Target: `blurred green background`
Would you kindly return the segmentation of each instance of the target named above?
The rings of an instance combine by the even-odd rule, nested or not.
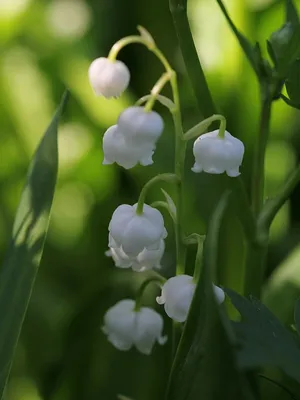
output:
[[[120,57],[128,66],[132,74],[130,89],[119,99],[107,100],[95,97],[89,85],[86,72],[93,58],[106,55],[115,41],[124,36],[135,33],[138,23],[146,27],[179,73],[180,88],[185,127],[189,128],[198,121],[194,98],[188,83],[166,0],[0,0],[0,116],[1,132],[0,155],[0,255],[2,259],[10,237],[13,220],[30,158],[57,105],[65,87],[69,87],[72,97],[59,133],[60,171],[47,244],[18,348],[6,400],[114,400],[119,392],[138,400],[162,399],[169,370],[170,346],[156,347],[151,357],[140,355],[134,349],[126,353],[118,352],[107,341],[100,329],[104,312],[118,300],[134,295],[144,275],[116,269],[104,253],[107,248],[107,227],[113,211],[121,203],[134,203],[144,182],[156,173],[172,170],[174,144],[171,120],[165,110],[158,106],[166,122],[166,129],[158,145],[153,166],[126,171],[116,166],[102,166],[101,139],[105,130],[116,122],[119,112],[149,91],[162,72],[161,66],[154,57],[138,44],[122,50]],[[189,0],[189,14],[196,44],[217,108],[228,118],[228,130],[247,144],[242,176],[248,184],[252,150],[258,122],[259,108],[258,90],[254,75],[230,31],[215,1],[209,0]],[[264,291],[264,301],[284,323],[292,324],[293,302],[300,294],[300,187],[274,221],[268,261],[269,278]],[[274,105],[266,167],[268,196],[274,194],[296,163],[300,153],[300,113],[279,101]],[[253,41],[261,41],[265,52],[265,39],[284,22],[282,2],[269,0],[227,0],[226,4],[238,27]],[[186,209],[186,230],[204,232],[207,219],[221,188],[227,185],[226,177],[190,174],[193,160],[190,148],[187,162]],[[174,264],[174,244],[171,223],[165,216],[169,234],[162,272],[170,277]],[[219,274],[220,282],[238,287],[240,267],[237,259],[228,257],[232,266],[227,277]],[[263,398],[284,400],[289,397],[281,390],[265,382]],[[156,289],[148,288],[145,304],[155,306]],[[159,191],[152,190],[149,202],[161,196]],[[277,371],[270,371],[278,380],[283,379]],[[171,322],[166,320],[166,332]],[[193,255],[189,255],[192,267]]]

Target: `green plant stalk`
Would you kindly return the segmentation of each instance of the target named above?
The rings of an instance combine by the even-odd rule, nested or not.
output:
[[[267,253],[269,232],[270,227],[273,220],[280,209],[290,196],[292,192],[300,180],[300,164],[291,175],[279,193],[276,197],[267,201],[260,214],[257,220],[257,226],[256,241],[251,243],[247,259],[247,264],[245,282],[245,294],[251,294],[259,298],[261,294],[261,287],[262,289],[265,270],[265,262]]]
[[[271,114],[272,97],[270,94],[268,89],[262,89],[261,98],[261,112],[259,130],[254,153],[253,162],[252,185],[252,191],[251,195],[253,212],[255,217],[257,217],[261,210],[263,205],[264,196],[265,164],[265,156],[267,143],[269,134],[269,130]]]
[[[135,311],[139,311],[142,305],[142,301],[144,292],[148,285],[152,283],[156,283],[159,287],[164,284],[166,280],[164,277],[160,276],[152,276],[145,280],[141,285],[137,293],[136,298]]]
[[[300,180],[300,165],[299,164],[295,170],[292,173],[286,182],[277,196],[273,198],[268,200],[265,204],[259,216],[258,221],[258,232],[263,234],[264,236],[268,235],[269,229],[273,220],[280,209],[289,198],[295,188]]]
[[[248,244],[246,266],[244,289],[244,296],[252,295],[259,299],[261,296],[261,292],[263,284],[265,269],[265,264],[267,253],[268,246],[268,242],[262,243],[252,242]]]
[[[194,273],[193,277],[193,281],[194,281],[196,285],[199,279],[200,279],[202,267],[203,249],[204,240],[202,239],[204,238],[199,235],[197,235],[197,251],[195,261]]]
[[[142,189],[140,193],[137,205],[136,214],[141,215],[143,212],[143,208],[148,191],[152,186],[158,182],[163,181],[165,182],[176,183],[178,182],[178,178],[177,175],[170,173],[163,173],[165,174],[160,174],[154,177],[147,182]]]
[[[186,142],[184,141],[181,115],[180,102],[177,79],[177,74],[171,67],[164,55],[156,46],[151,51],[158,57],[164,66],[167,72],[171,74],[170,80],[173,96],[174,108],[171,110],[174,123],[175,131],[175,159],[174,172],[178,179],[176,189],[176,197],[177,219],[175,225],[176,251],[176,275],[183,274],[185,270],[186,248],[183,239],[184,238],[183,227],[184,218],[183,211],[183,190],[184,168],[185,164]]]
[[[174,74],[171,79],[171,83],[174,99],[175,107],[173,114],[173,118],[175,129],[175,161],[174,172],[178,179],[178,182],[176,188],[176,202],[177,220],[175,226],[176,248],[176,256],[177,260],[176,271],[176,275],[183,274],[185,270],[186,248],[184,244],[184,232],[183,224],[184,220],[183,209],[183,191],[184,169],[185,163],[186,143],[183,138],[183,134],[180,104],[176,74]]]
[[[226,125],[226,119],[223,115],[215,114],[210,117],[203,120],[184,133],[184,140],[187,141],[195,138],[199,136],[205,132],[213,122],[218,121],[220,122],[219,135],[223,139],[225,135]]]
[[[161,91],[166,84],[170,79],[173,73],[169,72],[165,72],[156,83],[153,88],[152,88],[150,97],[145,105],[144,110],[147,111],[151,111]]]
[[[272,98],[271,92],[267,84],[261,83],[261,111],[259,129],[253,160],[252,184],[251,191],[251,202],[253,214],[256,221],[256,232],[255,237],[252,241],[248,241],[248,245],[245,277],[244,292],[245,296],[251,294],[259,298],[260,298],[264,277],[265,269],[265,265],[268,243],[268,232],[263,241],[259,240],[260,233],[257,224],[257,219],[262,209],[264,201],[265,159],[266,148],[268,140],[271,114]]]
[[[197,102],[198,108],[204,118],[216,113],[216,109],[199,59],[197,53],[190,28],[187,13],[187,0],[169,0],[169,6],[173,20],[184,61],[189,79]]]

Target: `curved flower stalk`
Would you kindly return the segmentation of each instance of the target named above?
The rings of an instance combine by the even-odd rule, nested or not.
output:
[[[109,309],[104,316],[104,325],[101,330],[106,334],[109,341],[118,349],[124,351],[130,350],[134,345],[138,351],[146,355],[150,355],[155,342],[161,345],[165,344],[167,340],[167,336],[163,336],[163,319],[156,311],[148,307],[142,307],[136,310],[136,304],[134,300],[127,299],[119,302]]]
[[[165,311],[167,315],[175,321],[179,322],[183,322],[186,320],[193,297],[196,286],[196,284],[192,276],[186,275],[177,275],[167,280],[167,281],[162,287],[162,291],[160,296],[156,298],[158,304],[164,305]],[[215,285],[213,285],[214,292],[218,303],[219,304],[223,303],[225,299],[225,295],[223,290],[219,287]]]

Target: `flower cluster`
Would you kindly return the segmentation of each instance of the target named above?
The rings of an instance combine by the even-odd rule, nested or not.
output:
[[[178,121],[180,117],[180,106],[178,102],[176,75],[160,51],[156,53],[166,69],[166,73],[162,75],[153,88],[151,94],[140,100],[136,106],[129,107],[121,113],[116,124],[107,129],[103,138],[104,165],[116,163],[127,170],[139,164],[146,166],[153,163],[152,157],[156,148],[156,144],[164,129],[164,122],[160,115],[152,109],[159,96],[162,104],[169,108],[174,117],[176,136],[176,147],[175,174],[163,174],[158,177],[168,175],[169,181],[181,187],[180,182],[182,173],[178,173],[178,168],[182,170],[185,148],[185,141],[196,137],[193,149],[195,161],[192,171],[219,174],[226,172],[229,177],[238,177],[244,153],[244,144],[226,131],[226,121],[223,116],[215,115],[199,124],[184,134]],[[162,214],[155,208],[144,203],[145,194],[151,181],[150,180],[141,193],[138,203],[133,205],[121,204],[114,212],[109,224],[108,248],[106,255],[111,256],[116,266],[120,268],[128,268],[140,272],[160,267],[165,248],[165,239],[167,235]],[[106,312],[102,329],[111,343],[119,350],[128,350],[134,346],[143,354],[150,354],[155,343],[164,344],[168,338],[163,335],[163,319],[159,313],[150,308],[140,306],[144,288],[143,284],[135,301],[130,299],[120,301]],[[116,59],[118,51],[126,44],[136,41],[144,44],[155,53],[155,44],[149,33],[142,29],[141,36],[125,38],[113,46],[108,58],[99,58],[93,61],[89,69],[89,79],[95,93],[108,98],[119,96],[128,86],[131,74],[125,64]],[[175,321],[186,322],[194,294],[198,277],[196,271],[199,266],[195,266],[194,277],[180,273],[167,280],[160,276],[161,295],[155,299],[159,305],[163,305],[167,315]],[[174,203],[167,193],[164,205],[168,210],[178,230],[181,222]],[[158,94],[169,80],[171,83],[174,102]],[[224,301],[225,295],[222,289],[213,284],[213,289],[217,303],[220,304]],[[212,121],[220,120],[220,130],[203,134]],[[176,239],[177,249],[184,244],[183,234],[177,232]],[[197,250],[202,249],[199,241]],[[145,99],[146,106],[141,105]],[[143,282],[147,285],[151,280]],[[156,271],[156,280],[159,275]],[[152,181],[158,181],[155,177]]]
[[[121,113],[116,124],[108,128],[103,137],[103,147],[104,157],[103,164],[111,164],[116,163],[126,169],[134,168],[138,163],[144,166],[153,164],[152,157],[156,147],[156,143],[162,133],[164,126],[163,120],[158,113],[140,106],[134,106],[128,108]],[[243,159],[244,151],[243,143],[226,131],[224,135],[220,135],[220,131],[216,130],[199,136],[195,141],[193,150],[195,161],[192,171],[198,173],[203,171],[212,174],[221,174],[225,172],[231,177],[235,177],[240,174],[239,169]],[[102,57],[93,61],[89,69],[89,79],[95,93],[108,98],[119,96],[128,86],[130,78],[129,70],[123,62],[116,60],[112,61],[106,58]]]

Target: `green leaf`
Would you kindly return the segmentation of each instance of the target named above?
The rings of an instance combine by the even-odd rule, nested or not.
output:
[[[243,369],[250,369],[263,366],[271,366],[280,368],[288,375],[300,383],[300,343],[294,335],[284,327],[268,308],[256,299],[252,297],[248,299],[241,296],[232,290],[226,289],[225,292],[230,298],[234,306],[239,312],[241,316],[241,322],[233,322],[234,329],[238,340],[238,356],[239,366]]]
[[[0,272],[0,313],[1,319],[0,342],[0,397],[3,398],[3,394],[9,374],[14,354],[38,269],[42,254],[48,227],[51,208],[56,184],[58,165],[57,130],[60,117],[66,105],[68,96],[66,92],[51,123],[40,143],[31,163],[15,219],[11,243],[6,255],[4,263]]]
[[[295,324],[299,337],[300,335],[300,299],[298,298],[295,305],[294,316]]]
[[[177,351],[170,376],[166,400],[195,400],[202,398],[206,400],[243,399],[251,399],[252,397],[246,388],[244,378],[238,371],[232,345],[229,338],[232,334],[231,328],[225,314],[216,303],[212,287],[212,275],[217,268],[219,234],[223,218],[229,202],[229,193],[227,190],[221,198],[217,206],[210,222],[204,248],[204,258],[202,275],[197,285],[191,307]]]
[[[240,45],[248,59],[252,67],[256,73],[258,77],[261,77],[261,60],[258,60],[257,54],[257,50],[255,48],[249,41],[236,27],[234,23],[229,15],[227,10],[225,6],[222,1],[223,0],[217,0],[217,2],[221,9],[231,29],[235,35]]]
[[[169,194],[163,189],[161,189],[162,192],[166,200],[168,207],[169,212],[174,222],[176,223],[177,213],[176,206],[173,200]]]
[[[300,53],[300,25],[296,26],[293,25],[292,22],[286,22],[278,31],[273,32],[269,40],[274,54],[276,58],[276,69],[280,78],[285,77],[289,70],[290,65],[299,57]]]
[[[277,62],[278,63],[276,55],[271,43],[268,39],[267,42],[267,50],[269,55],[273,62],[275,66],[277,66]]]
[[[281,100],[282,98],[286,104],[294,108],[299,109],[300,109],[300,103],[298,104],[297,104],[293,102],[287,97],[285,95],[281,94],[280,96]]]
[[[290,66],[287,78],[285,84],[288,95],[290,99],[293,104],[300,104],[300,61],[299,59],[295,61],[294,61],[292,65]]]
[[[293,0],[286,0],[286,20],[287,22],[291,22],[294,26],[298,26],[299,24],[299,18],[297,10]]]

